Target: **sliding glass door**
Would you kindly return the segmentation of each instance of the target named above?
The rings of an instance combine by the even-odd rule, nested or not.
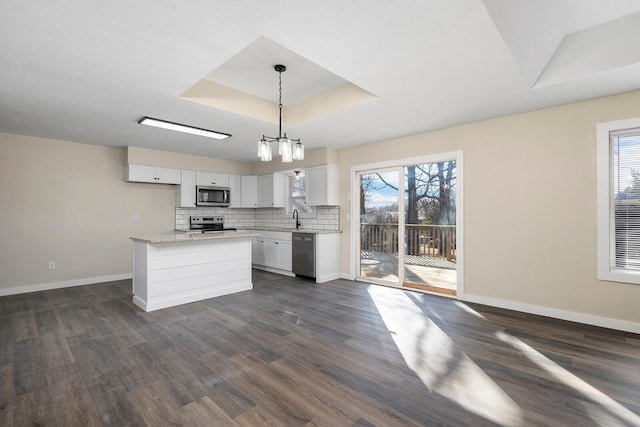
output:
[[[441,162],[410,165],[404,167],[404,194],[405,240],[403,263],[403,286],[413,288],[455,295],[456,287],[456,199],[457,169],[455,160]]]
[[[356,174],[359,190],[359,237],[359,258],[357,264],[357,275],[360,280],[456,295],[457,251],[456,203],[457,191],[457,160],[448,160],[429,163],[408,164],[395,168],[364,170]]]
[[[360,196],[360,276],[395,284],[399,282],[399,266],[398,262],[399,246],[399,198],[400,170],[364,172],[359,174]]]

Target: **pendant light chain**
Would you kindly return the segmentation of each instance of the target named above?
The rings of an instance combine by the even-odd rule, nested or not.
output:
[[[271,137],[264,135],[258,144],[258,156],[261,161],[272,161],[272,153],[271,142],[277,142],[278,146],[278,151],[282,158],[282,163],[288,163],[294,160],[304,160],[304,147],[299,139],[291,139],[287,137],[286,132],[282,135],[282,111],[283,107],[282,100],[282,72],[286,71],[286,65],[278,64],[273,67],[279,75],[279,84],[278,88],[279,96],[278,100],[279,116],[279,133],[277,138]],[[295,142],[295,146],[291,145]]]
[[[282,100],[282,71],[279,71],[279,138],[282,138],[282,107],[283,109]]]

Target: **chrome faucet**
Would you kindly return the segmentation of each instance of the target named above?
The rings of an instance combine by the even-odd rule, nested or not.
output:
[[[299,229],[300,225],[299,218],[299,214],[297,209],[294,209],[293,212],[293,218],[296,219],[296,229]]]

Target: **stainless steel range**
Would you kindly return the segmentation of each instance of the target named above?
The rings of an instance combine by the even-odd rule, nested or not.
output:
[[[190,230],[193,231],[209,232],[230,231],[236,231],[236,228],[224,228],[224,216],[190,216]]]

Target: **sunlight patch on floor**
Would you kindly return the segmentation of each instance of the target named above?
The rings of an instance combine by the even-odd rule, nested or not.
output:
[[[479,313],[475,310],[470,307],[466,304],[462,302],[458,301],[454,301],[454,304],[471,314],[484,320],[486,320],[485,316]]]
[[[587,399],[593,403],[591,405],[585,404],[586,409],[592,419],[601,426],[612,426],[623,425],[640,426],[640,417],[625,407],[602,392],[548,358],[521,340],[507,333],[500,331],[495,334],[497,338],[511,345],[522,352],[526,357],[557,380],[572,388],[583,395]]]
[[[428,389],[452,400],[471,412],[500,425],[507,426],[523,426],[523,417],[521,409],[486,373],[461,351],[456,349],[453,341],[403,292],[388,288],[373,285],[368,287],[368,291],[408,367],[415,372]]]

